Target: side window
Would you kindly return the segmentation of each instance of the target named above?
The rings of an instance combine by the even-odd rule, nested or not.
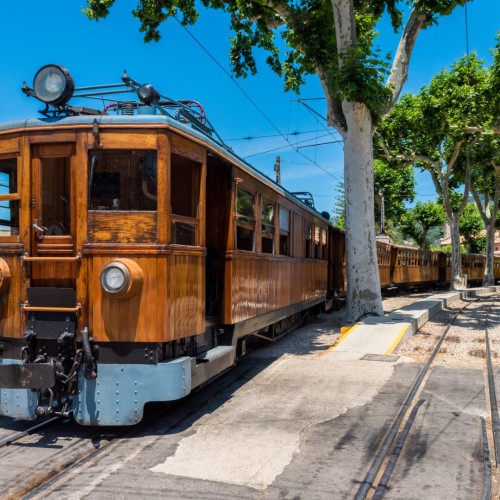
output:
[[[241,250],[254,251],[255,220],[255,196],[237,187],[236,212],[235,216],[236,222],[236,249]]]
[[[290,255],[290,212],[284,208],[280,208],[279,216],[280,234],[280,245],[279,247],[281,255]]]
[[[312,240],[313,242],[313,226],[312,222],[308,221],[306,221],[305,235],[306,241],[306,258],[314,258]]]
[[[90,164],[89,169],[89,209],[100,211],[111,210],[134,211],[157,211],[157,155],[155,150],[100,150],[90,152],[89,157]]]
[[[19,203],[17,175],[17,158],[0,159],[0,236],[14,236],[19,234]]]
[[[314,257],[315,259],[319,259],[321,258],[320,237],[320,227],[316,225],[315,224],[314,231]]]
[[[321,228],[321,257],[323,260],[327,260],[327,233],[326,229]]]
[[[273,203],[263,200],[262,205],[262,229],[261,233],[262,235],[262,252],[265,253],[273,254],[274,241],[275,221],[275,206]]]
[[[174,153],[171,155],[170,170],[171,208],[172,213],[171,218],[172,223],[171,230],[171,242],[174,244],[189,245],[197,245],[197,235],[199,228],[199,206],[201,174],[201,164],[189,158]]]

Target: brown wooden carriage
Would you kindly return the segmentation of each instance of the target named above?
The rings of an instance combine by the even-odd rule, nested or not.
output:
[[[184,121],[157,114],[147,105],[137,116],[79,115],[52,120],[36,120],[7,124],[0,131],[0,202],[4,207],[0,222],[0,269],[2,273],[0,327],[4,351],[0,382],[6,389],[6,415],[11,411],[24,381],[4,382],[18,372],[14,364],[40,371],[38,386],[27,389],[43,390],[51,382],[57,397],[63,390],[75,395],[72,403],[76,419],[83,424],[120,425],[138,422],[146,401],[176,399],[233,364],[240,339],[254,333],[271,340],[301,320],[309,308],[323,309],[327,295],[328,223],[319,214],[249,166],[211,136],[210,130],[196,121],[194,128]],[[121,415],[105,402],[96,414],[93,394],[99,382],[102,388],[115,379],[131,387],[133,378],[139,378],[143,393],[120,400]],[[54,409],[40,407],[26,391],[23,419]],[[84,374],[74,371],[82,356],[86,357]],[[54,373],[53,363],[60,362],[61,372]],[[176,377],[174,385],[169,385],[168,377]]]

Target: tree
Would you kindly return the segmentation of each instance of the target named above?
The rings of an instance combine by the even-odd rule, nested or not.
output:
[[[333,209],[333,215],[332,222],[337,228],[345,229],[345,206],[344,183],[340,181],[337,186],[337,195]]]
[[[413,202],[415,194],[415,186],[414,169],[403,163],[396,168],[388,163],[380,160],[374,160],[374,187],[376,203],[375,204],[375,221],[380,220],[380,200],[382,193],[384,197],[385,217],[386,223],[392,225],[406,212],[405,201],[410,203]]]
[[[425,203],[419,202],[411,209],[401,216],[399,223],[399,228],[403,234],[407,237],[413,238],[420,248],[429,250],[430,242],[428,238],[428,234],[431,228],[442,225],[446,218],[444,210],[442,205],[433,201],[429,201]]]
[[[385,60],[378,55],[374,44],[377,24],[384,12],[388,11],[394,30],[400,30],[403,26],[404,16],[399,4],[393,0],[305,0],[298,2],[291,0],[202,0],[203,6],[227,12],[230,25],[235,32],[230,53],[230,60],[236,76],[244,76],[257,71],[253,50],[256,46],[269,52],[267,63],[279,75],[284,77],[285,89],[298,90],[306,74],[315,74],[319,77],[326,98],[328,123],[339,131],[344,141],[344,174],[346,205],[347,309],[347,321],[355,321],[368,314],[383,315],[375,240],[372,135],[382,116],[388,113],[397,101],[407,77],[410,58],[420,30],[436,22],[440,15],[447,15],[458,5],[462,5],[466,0],[415,0],[406,2],[411,8],[389,72]],[[133,15],[140,20],[146,41],[160,39],[159,25],[170,17],[179,16],[183,25],[193,24],[198,16],[195,0],[139,0]],[[115,0],[87,0],[86,14],[89,18],[97,20],[107,15]],[[279,33],[289,48],[282,56],[275,41],[275,29],[279,27]]]
[[[384,197],[386,227],[394,227],[395,220],[399,219],[405,211],[405,201],[412,202],[415,195],[415,181],[413,169],[404,164],[399,168],[391,168],[391,166],[380,160],[374,160],[374,179],[375,203],[374,207],[375,221],[379,221],[381,217],[380,204],[382,193]],[[337,187],[338,193],[333,210],[334,215],[332,221],[335,226],[345,229],[345,206],[344,183],[340,182]]]
[[[469,151],[483,130],[492,123],[491,97],[488,70],[484,68],[482,62],[473,54],[469,57],[464,57],[454,63],[450,71],[445,70],[433,77],[432,81],[416,95],[405,95],[395,107],[391,114],[380,128],[381,144],[380,153],[393,161],[407,162],[430,172],[436,191],[441,198],[450,227],[452,251],[452,266],[451,289],[459,289],[464,287],[464,278],[461,271],[461,261],[459,219],[467,204],[470,187],[471,167]],[[452,204],[452,194],[459,185],[463,191],[460,202],[457,206]]]
[[[483,280],[483,286],[489,286],[494,285],[495,280],[494,275],[494,245],[496,229],[496,221],[499,214],[500,192],[500,138],[491,133],[483,133],[480,141],[476,144],[472,153],[472,159],[473,169],[471,187],[471,191],[479,213],[486,231],[485,245],[486,255],[485,270]]]
[[[488,286],[494,285],[495,281],[494,274],[494,255],[495,223],[499,214],[500,192],[500,139],[498,135],[500,131],[500,33],[497,38],[497,43],[493,55],[493,63],[490,69],[490,103],[493,113],[491,130],[482,131],[481,138],[475,145],[471,156],[474,167],[472,176],[471,191],[486,229],[486,258],[483,285]]]
[[[460,217],[459,223],[460,225],[460,233],[463,238],[469,253],[484,253],[485,248],[484,225],[481,216],[477,207],[474,203],[468,203]]]

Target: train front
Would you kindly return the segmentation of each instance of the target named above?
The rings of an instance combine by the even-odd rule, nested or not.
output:
[[[67,103],[76,90],[68,72],[60,66],[48,65],[38,72],[32,88],[24,86],[23,91],[45,103],[44,118],[0,125],[0,415],[26,420],[49,415],[72,416],[83,425],[133,425],[142,419],[145,402],[177,400],[190,392],[193,356],[197,351],[190,335],[204,335],[204,261],[206,252],[202,244],[199,203],[203,164],[202,154],[197,150],[183,156],[186,140],[172,140],[167,130],[167,116],[156,117],[159,96],[150,85],[139,86],[125,75],[123,87],[139,95],[139,102],[123,101],[120,115],[111,117],[107,111],[71,106]],[[189,197],[173,185],[172,194],[167,193],[167,168],[191,189]],[[177,208],[179,223],[176,232],[174,216],[169,211]],[[171,302],[168,297],[176,282],[177,297]],[[176,237],[178,241],[174,251],[167,246]],[[184,285],[187,292],[177,292]]]

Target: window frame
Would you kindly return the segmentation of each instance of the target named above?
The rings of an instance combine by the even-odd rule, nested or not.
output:
[[[234,229],[234,249],[239,251],[254,252],[256,251],[256,225],[257,219],[256,215],[257,201],[257,193],[240,187],[236,181],[236,186],[234,192]],[[238,193],[240,192],[244,193],[252,198],[253,201],[252,206],[253,217],[247,214],[240,214],[238,211]],[[244,229],[251,232],[251,249],[238,248],[238,228]]]
[[[18,202],[18,219],[17,234],[3,235],[0,234],[0,242],[16,242],[20,241],[20,229],[21,207],[21,196],[19,191],[21,182],[20,175],[21,168],[20,167],[20,155],[19,151],[12,151],[14,152],[0,154],[0,160],[15,160],[16,164],[15,170],[16,172],[16,192],[11,193],[9,188],[9,194],[0,194],[0,202]]]

